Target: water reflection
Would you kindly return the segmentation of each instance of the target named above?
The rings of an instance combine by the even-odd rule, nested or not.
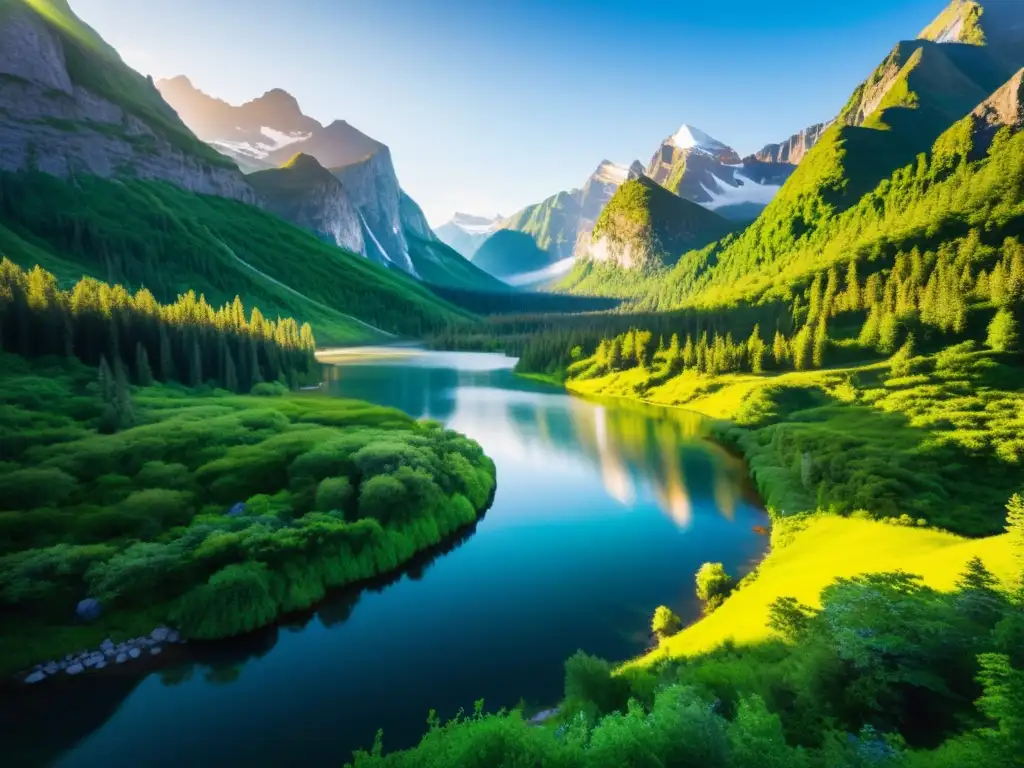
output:
[[[337,592],[313,611],[292,616],[275,628],[224,643],[187,645],[167,670],[100,691],[97,677],[32,691],[44,697],[31,718],[19,717],[17,697],[0,702],[0,716],[18,723],[4,732],[5,757],[33,756],[34,746],[61,732],[45,761],[64,767],[292,764],[340,764],[354,748],[368,746],[381,726],[389,749],[410,745],[422,735],[424,718],[432,707],[445,719],[483,696],[489,708],[513,706],[522,698],[542,706],[561,696],[564,660],[579,648],[616,660],[644,650],[652,609],[665,603],[684,616],[694,616],[693,575],[704,560],[722,562],[735,573],[764,551],[766,540],[751,530],[766,518],[747,494],[742,465],[703,436],[707,424],[693,414],[620,402],[590,403],[512,375],[512,360],[495,355],[389,354],[386,358],[345,356],[347,364],[327,369],[326,390],[334,396],[361,398],[440,421],[478,441],[497,464],[498,486],[493,507],[474,529],[410,564],[402,574],[356,589]]]

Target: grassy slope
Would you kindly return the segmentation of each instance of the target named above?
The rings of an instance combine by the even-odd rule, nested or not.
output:
[[[194,195],[164,183],[135,181],[112,182],[86,176],[70,184],[44,175],[2,176],[5,204],[0,204],[0,250],[24,267],[39,263],[65,281],[89,274],[135,287],[145,284],[163,300],[192,288],[216,303],[241,295],[245,302],[272,316],[278,313],[311,323],[321,343],[345,343],[383,338],[350,315],[395,334],[414,336],[466,315],[409,277],[383,268],[328,244],[262,210],[226,199]],[[252,266],[248,269],[235,256]]]
[[[779,597],[790,596],[817,607],[820,590],[839,577],[901,569],[921,575],[929,586],[950,591],[968,559],[978,555],[995,575],[1009,583],[1019,569],[1005,534],[970,540],[943,531],[858,518],[822,515],[783,519],[773,537],[773,550],[758,569],[756,578],[748,581],[717,611],[666,641],[658,651],[631,663],[643,666],[663,658],[700,654],[727,642],[756,643],[772,634],[767,626],[768,608]],[[919,374],[916,380],[897,380],[866,397],[891,418],[872,419],[844,403],[801,409],[787,415],[789,435],[818,427],[833,432],[837,441],[854,438],[865,441],[892,462],[894,478],[902,466],[917,467],[927,476],[923,457],[915,463],[914,451],[964,438],[964,450],[971,454],[987,443],[983,432],[1018,434],[1024,412],[1024,392],[988,390],[979,380],[959,394],[935,391],[936,383]],[[885,364],[840,370],[783,374],[778,376],[731,375],[712,380],[687,373],[645,391],[642,398],[653,403],[680,406],[723,420],[749,418],[750,411],[765,394],[784,388],[808,392],[851,376],[869,381],[883,370]],[[787,512],[813,509],[813,502],[794,492],[768,449],[767,428],[762,441],[754,428],[739,439],[762,493],[779,500]],[[569,390],[584,395],[638,398],[637,388],[651,376],[639,368],[590,380],[569,380]],[[1003,464],[1001,488],[985,501],[1001,510],[999,498],[1007,498],[1020,481],[1016,463]],[[974,398],[991,403],[977,412],[1007,412],[1010,423],[965,424],[964,415],[975,411]],[[953,474],[971,475],[975,470],[960,466]],[[904,409],[911,423],[897,425]],[[814,412],[826,414],[816,424]],[[850,451],[851,461],[859,445]],[[990,405],[999,398],[1001,406]]]
[[[778,597],[791,596],[808,605],[820,607],[818,597],[822,589],[837,578],[869,573],[902,570],[922,576],[928,585],[941,590],[951,590],[970,557],[979,556],[992,573],[1007,582],[1017,573],[1008,535],[971,540],[940,531],[915,529],[873,521],[825,516],[812,519],[783,548],[776,547],[758,569],[758,576],[735,593],[718,610],[666,641],[660,649],[636,663],[644,665],[666,655],[673,657],[692,655],[711,650],[726,642],[748,644],[767,639],[772,633],[767,624],[769,607]]]
[[[407,229],[405,233],[414,267],[422,279],[429,284],[441,287],[490,293],[506,293],[510,291],[509,286],[493,276],[439,240],[428,240]]]

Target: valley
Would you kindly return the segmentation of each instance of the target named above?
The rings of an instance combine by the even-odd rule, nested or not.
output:
[[[886,32],[887,49],[834,112],[809,119],[802,79],[791,76],[772,109],[801,115],[785,132],[750,115],[734,131],[686,93],[693,118],[659,142],[613,142],[594,125],[566,127],[535,104],[546,133],[465,107],[461,113],[413,98],[425,64],[388,83],[408,101],[383,99],[407,124],[385,143],[381,111],[335,100],[339,92],[366,95],[400,59],[331,80],[219,78],[231,100],[201,90],[209,71],[155,78],[138,72],[63,0],[0,0],[0,697],[2,756],[16,765],[346,764],[356,768],[711,766],[726,768],[1011,768],[1024,762],[1024,154],[1024,4],[1003,0],[953,0],[910,38]],[[566,186],[520,180],[543,169],[537,136],[572,138]],[[471,201],[451,188],[488,163],[507,173],[473,187],[480,209],[431,226],[442,203]],[[613,125],[651,125],[665,98],[601,113]],[[642,65],[633,57],[611,57],[599,93]],[[407,151],[432,126],[440,126],[426,157]],[[423,167],[444,158],[444,172],[423,185]],[[582,88],[594,72],[572,68]]]

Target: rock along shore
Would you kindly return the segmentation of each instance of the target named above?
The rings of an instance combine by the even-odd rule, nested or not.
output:
[[[154,629],[149,635],[135,638],[115,644],[111,639],[104,640],[98,648],[67,655],[61,659],[44,662],[36,665],[24,678],[26,684],[37,684],[53,676],[62,674],[77,675],[90,670],[99,670],[111,665],[125,664],[143,657],[161,654],[164,645],[184,643],[188,641],[177,630],[162,626]]]

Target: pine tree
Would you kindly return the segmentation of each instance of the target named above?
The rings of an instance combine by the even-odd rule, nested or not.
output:
[[[747,359],[748,359],[751,371],[756,374],[761,374],[763,371],[763,364],[766,351],[766,345],[760,334],[760,326],[756,324],[746,344]]]
[[[145,348],[141,342],[136,342],[136,377],[139,385],[145,387],[153,385],[153,374],[150,365],[148,355]]]
[[[1011,311],[1005,308],[998,311],[988,326],[988,330],[986,344],[994,351],[1002,353],[1016,351],[1019,343],[1019,338],[1016,321]]]
[[[794,368],[798,371],[805,370],[811,361],[813,341],[813,332],[810,325],[804,325],[794,338],[791,345]]]
[[[813,364],[815,368],[819,368],[823,367],[829,339],[828,338],[826,317],[822,316],[817,325],[814,336],[813,345]]]
[[[846,283],[847,287],[842,304],[843,308],[847,311],[858,311],[861,307],[861,295],[858,276],[857,261],[851,261],[847,270]]]
[[[890,360],[890,367],[891,375],[898,378],[902,377],[909,376],[911,372],[911,362],[915,352],[915,341],[914,334],[910,332],[905,342]]]
[[[777,329],[774,339],[772,350],[774,362],[777,368],[783,367],[786,357],[787,346],[785,336]]]
[[[108,403],[112,403],[115,397],[116,389],[114,375],[112,371],[105,355],[101,355],[98,371],[98,380],[100,395],[104,402]]]
[[[171,344],[166,326],[161,325],[159,331],[159,362],[161,381],[168,382],[175,379],[176,375]]]
[[[114,395],[112,404],[117,415],[117,423],[118,429],[125,429],[134,425],[135,420],[130,388],[125,371],[125,367],[118,358],[115,362],[114,378]]]
[[[879,339],[879,329],[880,323],[878,306],[872,306],[869,311],[867,317],[858,337],[858,343],[863,346],[872,348],[877,347]]]
[[[189,356],[188,385],[192,387],[197,387],[203,382],[202,359],[200,347],[197,337],[193,334],[191,340]]]
[[[233,392],[239,392],[239,384],[234,360],[229,350],[226,353],[224,383],[225,388]]]
[[[883,354],[892,354],[896,348],[900,328],[900,324],[895,315],[891,312],[885,312],[881,318],[878,328],[878,335],[877,350]]]

